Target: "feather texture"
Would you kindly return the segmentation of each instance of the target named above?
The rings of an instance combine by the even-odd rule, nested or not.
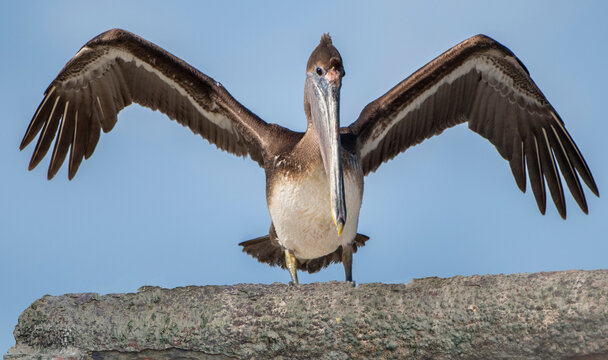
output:
[[[586,200],[578,179],[580,175],[595,195],[599,193],[587,164],[553,108],[530,77],[526,69],[510,50],[486,36],[477,35],[457,45],[426,65],[382,96],[365,107],[357,120],[348,127],[348,131],[357,137],[357,148],[365,174],[376,170],[382,163],[391,159],[408,148],[459,123],[468,122],[469,128],[489,140],[509,163],[517,184],[523,192],[526,188],[526,163],[532,189],[541,213],[545,212],[546,204],[545,181],[561,217],[566,217],[566,207],[559,172],[561,171],[572,194],[583,211],[587,212]]]
[[[294,136],[292,131],[276,125],[269,125],[236,101],[220,84],[159,47],[127,31],[114,29],[100,35],[90,41],[69,61],[49,87],[24,136],[20,148],[24,148],[40,133],[39,139],[30,162],[30,169],[34,168],[47,153],[54,138],[56,139],[48,174],[49,180],[57,173],[71,148],[69,164],[69,179],[74,176],[83,158],[90,158],[100,137],[100,131],[109,132],[115,127],[119,111],[133,102],[162,112],[221,149],[240,156],[248,155],[263,167],[265,152],[272,152],[279,136]]]

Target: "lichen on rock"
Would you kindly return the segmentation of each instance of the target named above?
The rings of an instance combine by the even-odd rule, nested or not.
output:
[[[496,358],[526,359],[597,358],[608,357],[608,270],[524,274],[417,279],[407,284],[362,284],[356,287],[349,283],[333,282],[291,286],[277,283],[268,285],[244,284],[229,286],[193,286],[167,289],[151,286],[141,287],[137,293],[100,295],[96,294],[75,294],[42,297],[24,311],[14,331],[16,343],[4,359],[52,358],[59,356],[78,359],[134,359],[311,358],[344,359],[352,358],[465,359]]]

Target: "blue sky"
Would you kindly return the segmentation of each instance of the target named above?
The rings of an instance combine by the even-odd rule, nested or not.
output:
[[[122,111],[115,129],[102,137],[93,157],[82,164],[74,181],[68,181],[65,166],[53,181],[46,181],[48,158],[33,172],[26,171],[33,145],[20,153],[17,147],[46,87],[82,45],[97,34],[114,27],[125,28],[165,48],[223,84],[235,98],[264,119],[301,131],[306,127],[303,106],[304,72],[307,59],[323,32],[330,32],[344,60],[347,74],[342,87],[341,121],[344,126],[354,121],[364,106],[436,56],[471,35],[485,33],[507,46],[524,62],[542,91],[558,111],[589,164],[601,193],[608,190],[608,164],[605,138],[608,128],[605,114],[608,47],[607,2],[527,1],[491,2],[278,2],[109,2],[103,6],[79,1],[0,3],[0,29],[2,36],[0,97],[3,113],[3,130],[0,134],[0,205],[0,353],[14,344],[12,331],[20,313],[38,297],[75,292],[132,292],[144,284],[171,287],[187,285],[288,282],[288,272],[259,263],[241,251],[238,243],[267,233],[270,222],[264,194],[264,173],[255,163],[220,151],[161,114],[134,105]],[[590,213],[586,217],[567,193],[568,221],[562,221],[551,202],[544,217],[539,213],[530,190],[524,195],[517,189],[508,166],[490,143],[462,125],[407,151],[367,177],[358,231],[372,238],[354,257],[354,279],[358,282],[407,282],[416,277],[507,273],[607,268],[608,205],[587,191]],[[300,274],[301,282],[344,280],[342,265],[335,265],[314,275]]]

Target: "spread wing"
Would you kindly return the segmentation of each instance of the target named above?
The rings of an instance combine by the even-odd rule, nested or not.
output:
[[[526,164],[532,189],[540,211],[544,214],[546,205],[545,180],[560,215],[565,219],[566,213],[565,201],[557,164],[572,194],[583,211],[587,214],[587,205],[578,175],[582,178],[593,193],[599,196],[598,190],[590,171],[584,159],[559,116],[530,77],[527,70],[511,51],[497,42],[483,35],[477,35],[457,45],[423,67],[382,96],[365,107],[359,117],[347,130],[357,138],[356,144],[365,174],[376,170],[382,163],[391,159],[408,148],[442,132],[446,128],[468,121],[469,127],[490,141],[510,164],[513,175],[520,189],[525,192],[526,184]]]
[[[277,125],[269,125],[239,103],[217,82],[161,48],[127,31],[115,29],[99,35],[90,41],[68,62],[45,92],[45,97],[35,113],[20,146],[22,150],[40,133],[30,164],[30,170],[36,167],[49,150],[52,140],[56,138],[48,173],[49,180],[58,172],[70,148],[69,167],[69,179],[74,176],[83,158],[90,158],[100,137],[100,131],[109,132],[117,122],[117,114],[125,107],[134,102],[155,110],[159,110],[222,149],[240,156],[248,155],[263,167],[265,152],[276,146],[276,136],[291,138],[299,135]]]

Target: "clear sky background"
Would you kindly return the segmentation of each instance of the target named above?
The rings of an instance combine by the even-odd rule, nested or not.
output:
[[[543,92],[562,117],[591,168],[601,193],[608,191],[608,161],[606,157],[608,59],[608,2],[524,1],[324,2],[168,2],[148,1],[80,2],[13,1],[0,3],[0,103],[3,115],[0,147],[0,354],[14,344],[12,332],[20,313],[38,297],[76,292],[133,292],[143,285],[170,287],[192,285],[288,282],[288,272],[259,263],[241,251],[238,243],[267,233],[270,222],[265,200],[264,173],[254,162],[222,152],[161,114],[134,105],[122,111],[113,132],[102,135],[94,156],[82,164],[74,181],[68,181],[66,165],[51,183],[46,180],[48,156],[35,171],[26,171],[33,146],[20,153],[17,147],[45,89],[63,66],[89,39],[113,27],[125,28],[157,44],[224,84],[234,97],[265,120],[303,131],[306,123],[303,107],[304,72],[307,59],[323,32],[329,32],[342,55],[347,73],[342,89],[341,122],[346,126],[355,120],[363,107],[420,67],[460,41],[480,32],[489,35],[511,49],[524,63]],[[354,279],[358,282],[402,283],[420,277],[608,268],[608,204],[587,191],[590,214],[586,217],[567,193],[568,220],[562,221],[551,202],[544,217],[539,212],[530,190],[524,195],[518,190],[508,165],[489,142],[461,125],[407,151],[367,177],[358,231],[372,238],[354,257]],[[314,275],[300,274],[301,282],[344,280],[342,265],[335,265]]]

